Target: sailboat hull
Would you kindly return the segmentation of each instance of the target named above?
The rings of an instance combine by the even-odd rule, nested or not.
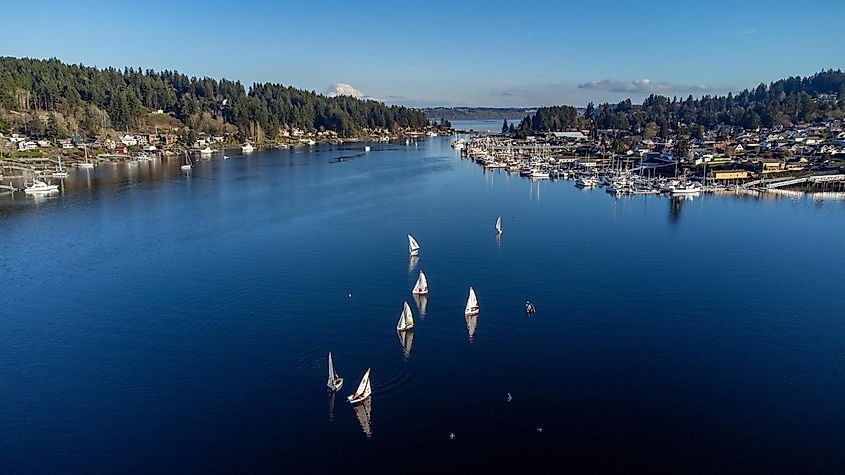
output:
[[[327,384],[328,389],[335,392],[340,390],[342,387],[344,382],[343,378],[339,378],[332,383]]]
[[[362,402],[369,398],[372,395],[367,395],[358,397],[354,397],[351,395],[347,397],[348,402],[352,404],[357,404]]]

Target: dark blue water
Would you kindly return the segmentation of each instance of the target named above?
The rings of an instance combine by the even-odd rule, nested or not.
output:
[[[845,203],[709,195],[686,202],[648,195],[615,200],[600,190],[581,192],[569,182],[534,183],[458,160],[445,137],[414,146],[376,145],[366,155],[357,147],[330,147],[257,153],[248,158],[202,162],[186,177],[175,158],[156,164],[105,166],[72,174],[62,195],[42,200],[0,197],[0,467],[3,472],[372,472],[530,471],[539,467],[573,471],[840,472],[845,468],[845,317],[841,286],[845,279]],[[370,439],[346,400],[367,367],[372,367]],[[405,299],[417,318],[408,358],[394,329]],[[346,384],[332,406],[325,389],[326,352],[331,350]],[[481,310],[472,340],[462,311],[470,284],[477,290]],[[420,268],[427,274],[431,291],[423,318],[410,292]],[[418,263],[409,262],[406,237],[411,232],[423,247]],[[527,318],[521,305],[529,297],[537,306],[537,315]],[[501,214],[505,233],[497,241],[492,224]]]

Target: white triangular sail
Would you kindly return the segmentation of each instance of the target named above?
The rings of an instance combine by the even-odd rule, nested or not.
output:
[[[369,367],[355,392],[352,395],[348,396],[348,401],[352,403],[356,403],[362,401],[370,396],[372,392],[371,388],[370,377],[370,373],[371,369]]]
[[[409,233],[408,237],[409,245],[409,252],[411,255],[415,255],[419,254],[420,248],[420,247],[416,240]]]
[[[328,354],[328,377],[327,386],[332,387],[335,380],[336,376],[333,364],[332,355],[330,351]]]
[[[500,215],[497,219],[495,227],[496,227],[497,233],[498,234],[502,234],[502,229],[501,218]]]
[[[428,289],[427,280],[424,273],[420,271],[418,279],[412,291],[413,294],[428,294]]]
[[[405,300],[402,313],[397,324],[397,331],[403,331],[408,330],[414,326],[413,315],[407,302]]]
[[[473,315],[478,313],[479,308],[476,296],[474,289],[470,286],[469,294],[465,310],[465,315]]]

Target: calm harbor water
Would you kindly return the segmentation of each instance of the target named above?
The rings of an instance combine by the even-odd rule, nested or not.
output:
[[[107,165],[71,173],[61,195],[44,199],[0,197],[0,468],[4,472],[226,472],[239,471],[324,472],[523,471],[538,466],[582,471],[841,472],[845,466],[845,321],[841,305],[845,268],[845,203],[807,199],[707,196],[684,202],[649,195],[614,199],[600,190],[580,191],[569,182],[532,182],[459,160],[445,137],[413,145],[332,146],[265,152],[199,163],[188,175],[180,172],[177,158],[148,164]],[[368,367],[372,367],[371,438],[345,399]],[[411,347],[404,349],[394,329],[405,299],[417,318]],[[326,353],[331,350],[346,384],[334,401],[325,391]],[[481,309],[477,321],[467,322],[462,312],[470,284],[476,289]],[[421,268],[427,274],[431,292],[426,301],[416,302],[409,293]],[[418,261],[409,260],[406,236],[411,232],[423,247]],[[530,297],[538,312],[527,318],[521,304]],[[498,240],[492,225],[501,214],[505,233]]]

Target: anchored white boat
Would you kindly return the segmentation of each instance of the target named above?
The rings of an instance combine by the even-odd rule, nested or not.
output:
[[[241,146],[241,149],[242,153],[250,153],[254,151],[254,147],[251,143],[247,142]]]
[[[503,231],[502,227],[501,216],[499,216],[496,221],[495,227],[498,235],[501,235]]]
[[[210,155],[213,153],[213,149],[211,149],[211,148],[207,146],[205,147],[199,151],[201,155]]]
[[[416,240],[409,234],[408,236],[409,246],[409,251],[410,255],[414,256],[419,255],[420,247]]]
[[[185,157],[186,161],[183,165],[180,166],[181,170],[190,170],[192,167],[192,163],[189,155],[186,149],[185,153]]]
[[[68,177],[68,172],[67,172],[62,168],[61,157],[60,155],[58,158],[58,167],[56,171],[52,173],[52,177],[55,178],[64,178]]]
[[[333,362],[332,355],[330,351],[328,354],[328,376],[327,385],[328,389],[332,391],[336,391],[340,390],[343,384],[344,380],[337,373],[334,367]]]
[[[348,396],[348,401],[352,404],[356,404],[361,402],[370,397],[372,393],[370,378],[370,374],[371,368],[368,368],[357,388],[353,394]]]
[[[85,161],[79,164],[78,165],[79,168],[88,168],[86,169],[94,168],[94,163],[90,162],[87,150],[87,146],[84,146],[85,160]]]
[[[692,183],[673,185],[669,187],[670,195],[688,195],[697,194],[701,192],[702,188],[700,184],[696,182],[692,182]]]
[[[473,288],[469,287],[469,293],[467,303],[465,309],[465,315],[477,315],[479,311],[479,306],[477,300],[476,294]]]
[[[576,180],[575,186],[582,188],[591,188],[596,186],[597,182],[595,178],[591,177],[581,177]]]
[[[407,301],[405,300],[403,309],[396,327],[398,331],[402,332],[413,328],[414,324],[413,316]]]
[[[33,184],[25,187],[24,192],[28,194],[42,194],[49,193],[58,192],[58,185],[52,184],[48,184],[44,182],[37,180],[33,180]]]
[[[529,178],[536,179],[546,179],[550,178],[548,171],[542,169],[536,168],[531,171]]]
[[[371,147],[368,145],[364,147],[364,151],[367,152],[371,151]]]
[[[421,270],[418,279],[412,291],[413,294],[420,295],[428,293],[428,289],[427,280],[424,273]]]

